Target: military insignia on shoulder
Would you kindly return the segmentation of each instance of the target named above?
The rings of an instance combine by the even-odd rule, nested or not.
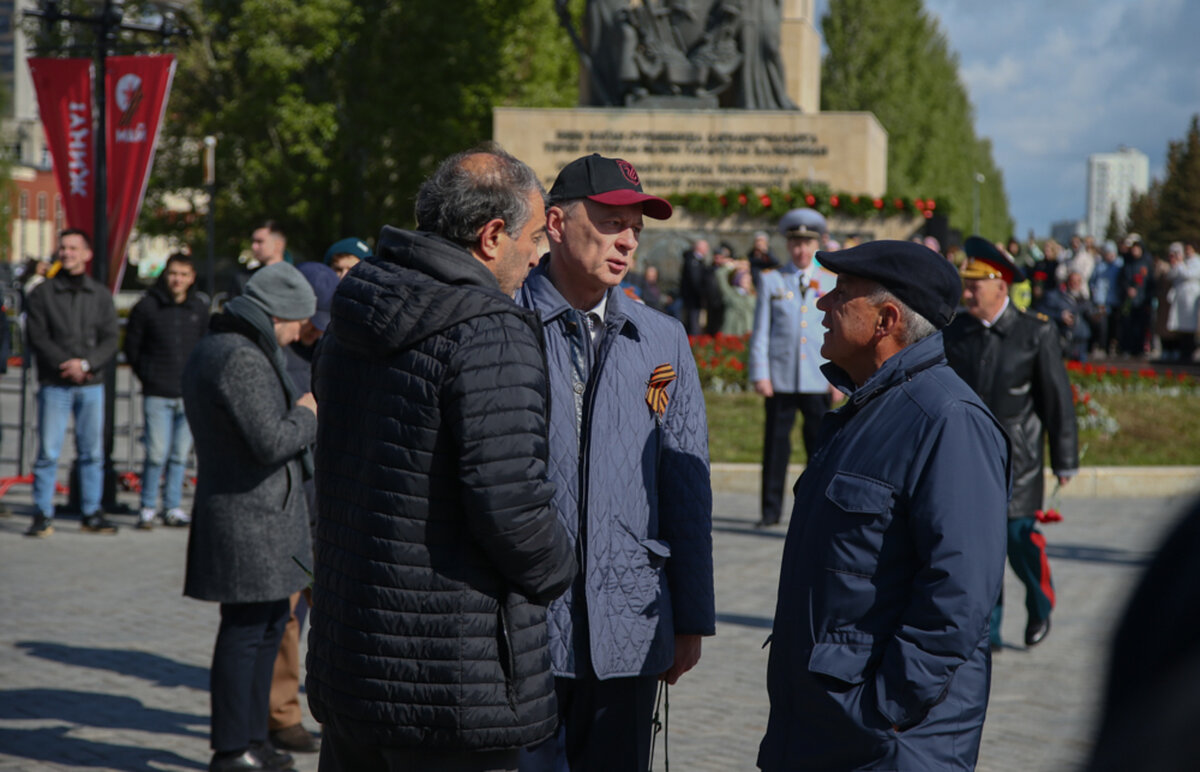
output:
[[[1051,321],[1049,317],[1043,313],[1034,311],[1033,314],[1038,320],[1043,322],[1047,322]]]

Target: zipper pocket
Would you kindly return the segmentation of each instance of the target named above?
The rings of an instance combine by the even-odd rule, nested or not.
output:
[[[516,659],[512,644],[512,640],[507,609],[503,600],[500,599],[498,609],[498,657],[505,681],[506,696],[510,709],[516,712],[515,675],[516,665]]]

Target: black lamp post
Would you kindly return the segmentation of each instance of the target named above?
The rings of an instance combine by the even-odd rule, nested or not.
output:
[[[64,11],[60,0],[42,0],[37,9],[27,10],[24,14],[42,19],[43,29],[48,30],[60,23],[88,26],[95,30],[96,36],[94,55],[97,76],[94,82],[94,98],[96,106],[96,140],[94,144],[95,164],[93,246],[93,277],[106,285],[109,277],[107,189],[107,127],[106,60],[116,42],[116,36],[123,31],[148,34],[161,37],[160,46],[166,46],[172,37],[186,36],[186,30],[175,24],[172,13],[181,4],[168,2],[158,4],[163,10],[160,23],[154,25],[124,20],[124,0],[98,0],[98,12],[89,15]]]
[[[175,24],[173,12],[182,7],[181,1],[155,3],[161,10],[159,23],[153,24],[125,21],[124,0],[97,0],[98,11],[93,14],[81,14],[63,10],[60,0],[40,0],[38,8],[24,11],[26,15],[41,19],[43,30],[48,32],[60,24],[81,25],[95,29],[96,39],[93,52],[97,76],[94,80],[94,99],[96,105],[94,191],[94,220],[92,237],[93,277],[106,286],[109,279],[107,181],[107,112],[106,61],[116,43],[119,32],[140,33],[160,37],[157,47],[165,47],[173,37],[186,37],[188,31]],[[101,506],[110,513],[118,508],[116,498],[116,476],[113,463],[116,375],[115,368],[108,368],[105,385],[104,466],[105,471]],[[78,484],[71,486],[73,504],[77,499]],[[147,46],[122,42],[124,48],[143,48]]]

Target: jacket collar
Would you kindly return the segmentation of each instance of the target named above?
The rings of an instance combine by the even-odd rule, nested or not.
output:
[[[73,281],[71,275],[63,273],[58,274],[48,282],[58,292],[78,291],[87,292],[94,292],[97,285],[86,272],[81,275],[81,280],[77,283]]]
[[[1007,334],[1012,328],[1018,318],[1019,312],[1011,300],[998,319],[992,324],[991,329],[1002,336]]]
[[[548,272],[550,256],[546,255],[527,277],[520,292],[524,304],[537,312],[543,323],[548,324],[570,311],[571,307],[551,281]],[[627,315],[628,307],[632,302],[619,286],[608,289],[606,295],[605,328],[611,330],[620,330],[627,324],[636,328],[636,323]]]
[[[837,411],[857,412],[867,403],[891,388],[910,379],[921,371],[946,362],[942,333],[939,331],[907,347],[890,358],[860,387],[856,387],[844,370],[830,362],[822,366],[822,371],[833,385],[849,395],[848,403]]]

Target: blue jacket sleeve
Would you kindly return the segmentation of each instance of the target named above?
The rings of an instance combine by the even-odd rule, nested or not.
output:
[[[659,535],[670,545],[671,553],[665,568],[672,601],[675,634],[715,635],[715,597],[714,593],[711,522],[712,504],[705,404],[694,360],[681,326],[678,331],[678,379],[674,393],[664,415],[664,431],[658,475]]]
[[[773,290],[774,282],[770,274],[761,274],[756,289],[757,293],[754,314],[753,328],[749,346],[748,369],[750,383],[770,378],[769,355],[769,347],[771,316],[770,294]]]
[[[928,456],[911,488],[909,527],[918,562],[911,597],[892,639],[888,643],[875,676],[877,708],[890,723],[902,729],[917,724],[944,693],[957,668],[969,658],[986,632],[991,612],[1000,592],[1006,553],[1007,506],[1009,489],[1009,442],[992,418],[980,408],[961,402],[949,409]]]

